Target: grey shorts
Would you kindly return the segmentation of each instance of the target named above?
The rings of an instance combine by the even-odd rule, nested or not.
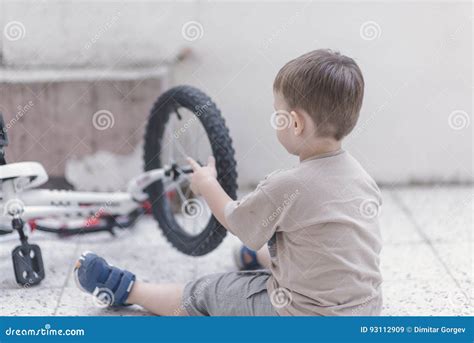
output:
[[[186,285],[183,293],[182,308],[186,309],[187,313],[192,316],[276,316],[278,315],[271,303],[266,287],[266,283],[271,274],[265,270],[259,270],[257,271],[247,271],[213,274],[204,276],[194,281],[190,282]]]

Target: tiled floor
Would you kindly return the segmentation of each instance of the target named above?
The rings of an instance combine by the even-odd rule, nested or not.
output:
[[[381,258],[384,278],[384,315],[473,315],[473,209],[474,191],[472,187],[436,187],[432,188],[415,188],[383,189],[384,203],[381,214],[382,229],[385,243]],[[148,218],[141,221],[133,230],[121,233],[115,238],[107,234],[61,239],[49,234],[36,233],[31,239],[42,247],[46,269],[46,278],[39,287],[22,288],[14,282],[10,251],[18,242],[14,240],[0,242],[0,315],[150,315],[136,306],[118,310],[103,309],[95,305],[91,297],[77,290],[70,271],[76,258],[83,250],[91,250],[101,254],[114,264],[134,271],[141,279],[149,281],[169,281],[182,282],[210,272],[234,270],[231,255],[232,246],[239,243],[235,237],[228,237],[220,247],[205,257],[193,258],[179,253],[167,243],[152,220]]]

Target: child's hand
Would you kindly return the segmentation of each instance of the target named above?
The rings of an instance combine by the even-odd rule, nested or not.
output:
[[[193,173],[191,179],[191,186],[190,184],[191,189],[196,195],[200,195],[202,190],[206,183],[213,180],[217,179],[217,172],[215,166],[215,160],[213,156],[208,157],[208,166],[201,166],[193,159],[189,157],[187,159],[193,169]]]

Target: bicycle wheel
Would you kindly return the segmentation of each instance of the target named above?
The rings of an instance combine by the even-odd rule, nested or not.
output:
[[[187,155],[198,161],[205,162],[210,154],[214,155],[219,183],[232,199],[236,199],[237,183],[236,161],[229,132],[220,111],[208,96],[196,88],[189,86],[179,86],[171,89],[160,96],[152,108],[145,133],[144,162],[146,171],[169,165],[185,166]],[[187,255],[198,256],[204,255],[215,249],[222,241],[227,232],[211,213],[204,200],[194,195],[189,188],[189,178],[181,177],[176,180],[167,180],[155,182],[146,189],[151,205],[153,215],[167,240],[176,248]]]

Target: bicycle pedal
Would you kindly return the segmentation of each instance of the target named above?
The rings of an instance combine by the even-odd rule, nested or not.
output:
[[[41,250],[38,245],[34,244],[23,243],[23,244],[16,247],[12,252],[12,257],[15,276],[17,283],[23,286],[31,286],[39,284],[45,278],[45,273]]]

